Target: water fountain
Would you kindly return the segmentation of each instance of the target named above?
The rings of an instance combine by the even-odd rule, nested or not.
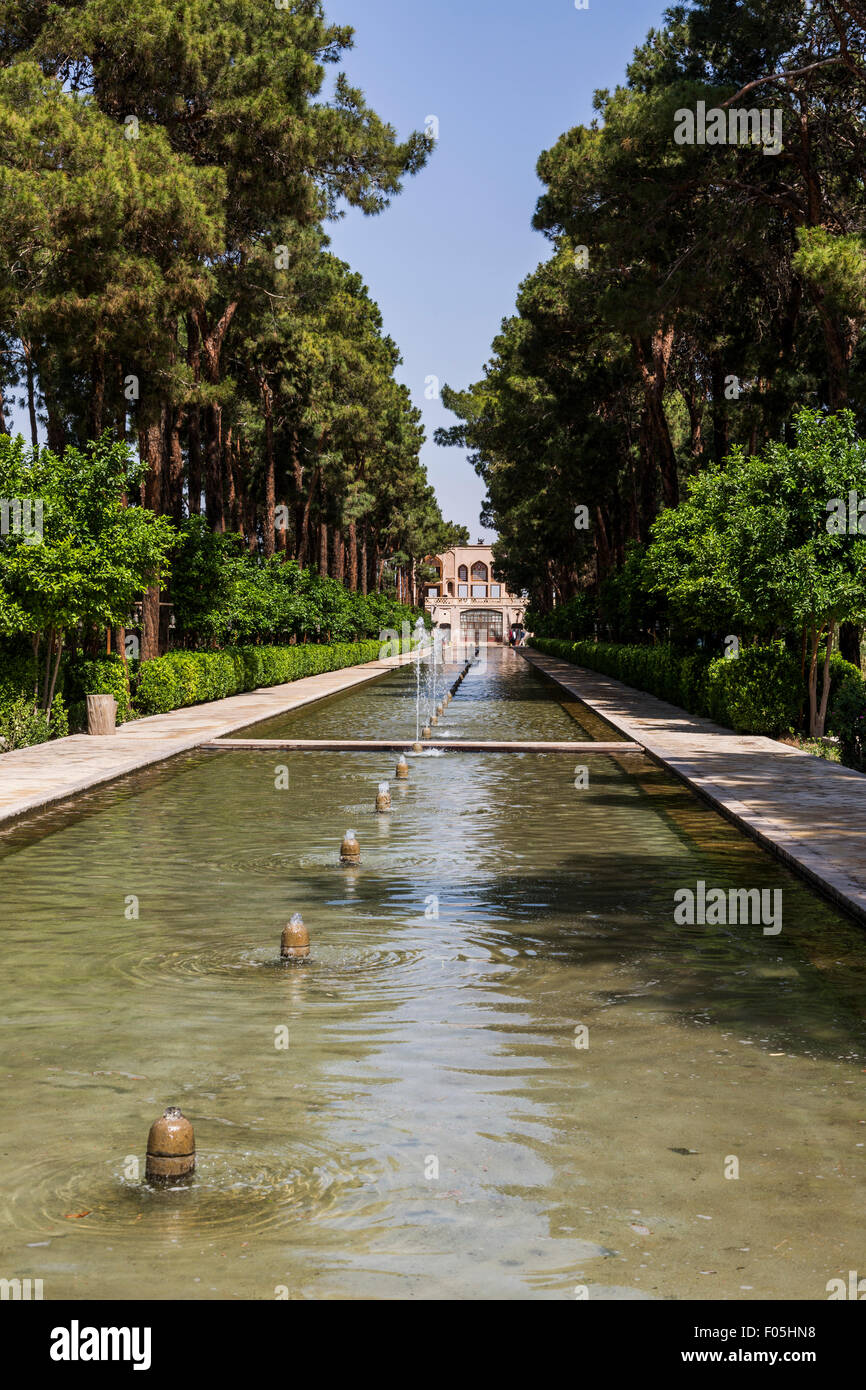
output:
[[[340,862],[345,865],[356,865],[360,863],[361,857],[360,846],[354,829],[347,829],[341,845]]]
[[[283,930],[281,938],[281,959],[291,961],[298,961],[308,959],[310,952],[310,940],[308,931],[300,914],[294,913],[288,925]]]
[[[145,1176],[147,1180],[163,1184],[176,1183],[182,1181],[193,1173],[195,1168],[195,1141],[193,1127],[178,1107],[168,1107],[162,1116],[154,1122],[150,1129],[147,1144]]]
[[[415,625],[413,643],[415,648],[416,696],[416,747],[419,743],[421,734],[421,661],[425,634],[423,619],[419,617]]]

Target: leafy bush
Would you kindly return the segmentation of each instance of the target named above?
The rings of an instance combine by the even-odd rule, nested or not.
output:
[[[14,653],[5,648],[0,655],[0,723],[24,696],[33,704],[37,685],[36,663],[31,655]]]
[[[50,721],[47,713],[34,705],[32,698],[21,697],[5,707],[0,714],[0,752],[7,752],[12,750],[44,743],[53,738],[64,738],[70,729],[62,696],[56,695],[52,705]]]
[[[719,658],[710,663],[707,674],[708,703],[710,716],[718,722],[732,728],[737,732],[774,737],[795,727],[800,709],[802,692],[799,663],[787,650],[782,642],[743,648],[735,659]]]
[[[173,565],[172,598],[178,636],[186,648],[239,645],[254,642],[306,641],[332,643],[377,637],[384,628],[400,630],[403,621],[413,622],[418,612],[381,593],[362,595],[311,568],[302,569],[294,559],[251,555],[238,535],[211,533],[204,518],[192,517],[184,524]]]
[[[543,615],[532,609],[527,610],[525,617],[525,624],[529,630],[547,637],[579,639],[594,633],[597,623],[596,605],[589,593],[584,591],[577,594],[548,613]]]
[[[550,639],[535,639],[533,644],[538,650],[593,669],[742,733],[776,736],[795,726],[804,694],[798,663],[781,642],[742,649],[737,659],[709,659],[698,654],[683,655],[668,645],[632,646],[584,641],[572,643]]]
[[[838,683],[832,701],[828,726],[831,733],[838,737],[841,759],[845,765],[860,771],[866,771],[866,683],[858,669],[848,663],[839,663],[848,668],[845,672],[839,672]]]

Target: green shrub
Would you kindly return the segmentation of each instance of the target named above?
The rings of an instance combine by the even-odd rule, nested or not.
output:
[[[32,655],[20,654],[10,654],[4,650],[0,656],[0,722],[24,696],[32,705],[37,683],[36,665]]]
[[[710,659],[698,653],[683,655],[668,645],[633,646],[587,641],[570,642],[539,638],[532,643],[539,650],[605,674],[742,733],[776,736],[795,726],[804,694],[798,662],[781,642],[741,649],[739,657]]]
[[[848,670],[839,672],[837,688],[832,700],[828,722],[828,731],[838,737],[841,759],[845,765],[860,771],[866,771],[866,684],[858,668],[846,662],[842,662]]]
[[[142,663],[135,679],[134,704],[139,715],[152,715],[261,688],[287,683],[303,677],[376,660],[381,646],[377,639],[354,643],[240,647],[212,653],[180,651]]]
[[[62,695],[56,695],[53,701],[50,720],[45,711],[35,707],[32,698],[21,697],[5,706],[0,715],[0,752],[7,752],[15,749],[42,744],[52,739],[65,737],[70,729]]]
[[[708,671],[708,699],[710,716],[718,722],[732,728],[737,732],[774,737],[793,729],[798,721],[802,692],[799,663],[787,650],[781,641],[772,644],[742,648],[737,658],[720,658],[711,662]]]

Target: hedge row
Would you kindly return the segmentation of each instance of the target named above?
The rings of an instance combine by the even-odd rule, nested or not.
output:
[[[367,640],[356,643],[338,643],[329,645],[249,646],[231,648],[215,653],[177,652],[141,664],[133,679],[133,703],[138,716],[156,714],[261,688],[290,682],[303,677],[374,661],[382,649],[379,640]]]
[[[699,654],[683,655],[667,644],[632,646],[586,640],[576,641],[536,638],[532,644],[541,652],[596,670],[743,734],[778,736],[796,728],[808,697],[797,660],[781,642],[743,648],[737,658],[708,658]],[[861,680],[859,671],[834,653],[831,659],[831,700],[844,681]]]
[[[118,723],[295,680],[307,676],[377,660],[382,648],[379,639],[352,643],[317,644],[282,646],[240,646],[213,653],[177,652],[144,663],[130,662],[128,668],[117,654],[93,660],[75,660],[62,668],[62,691],[57,694],[52,727],[33,707],[35,669],[33,659],[25,655],[0,659],[0,750],[63,735],[69,726],[74,733],[86,728],[86,694],[104,693],[116,696]],[[26,714],[32,727],[22,726]]]

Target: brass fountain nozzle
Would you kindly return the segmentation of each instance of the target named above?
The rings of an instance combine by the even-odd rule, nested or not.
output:
[[[308,958],[310,953],[310,942],[309,933],[300,914],[294,913],[288,925],[283,930],[281,938],[281,959],[286,960],[302,960]]]
[[[340,851],[340,863],[346,865],[356,865],[360,863],[361,857],[360,845],[356,837],[356,833],[352,828],[345,832]]]
[[[145,1175],[147,1180],[168,1184],[179,1182],[193,1173],[195,1168],[195,1142],[193,1126],[178,1107],[168,1107],[162,1116],[153,1123],[148,1134]]]

